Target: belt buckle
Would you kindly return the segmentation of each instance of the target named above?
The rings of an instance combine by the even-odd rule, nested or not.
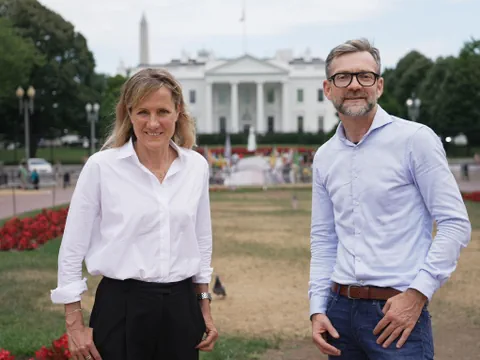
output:
[[[352,287],[357,288],[359,288],[359,286],[352,285],[348,285],[347,290],[347,298],[350,299],[357,299],[352,297],[351,298],[350,291]]]

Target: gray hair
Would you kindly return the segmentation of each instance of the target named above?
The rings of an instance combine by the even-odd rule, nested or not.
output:
[[[381,65],[381,61],[380,54],[379,50],[375,47],[366,39],[361,38],[359,39],[349,40],[342,44],[337,46],[331,50],[327,57],[326,61],[326,65],[325,69],[327,78],[329,78],[331,75],[330,71],[331,65],[334,59],[346,54],[350,53],[363,52],[369,52],[374,59],[377,65],[377,71],[380,75]]]

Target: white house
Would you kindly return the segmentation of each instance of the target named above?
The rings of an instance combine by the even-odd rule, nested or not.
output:
[[[212,53],[202,50],[193,58],[185,54],[179,59],[175,59],[163,64],[150,64],[149,59],[148,26],[146,19],[142,17],[140,28],[140,64],[134,69],[133,73],[147,67],[168,69],[179,81],[182,85],[189,111],[196,120],[198,133],[215,133],[224,132],[235,133],[248,130],[250,126],[254,127],[256,133],[279,132],[307,132],[330,131],[337,123],[336,111],[331,103],[324,97],[322,84],[325,77],[325,63],[322,59],[310,56],[308,51],[302,58],[294,58],[291,50],[279,50],[274,58],[262,59],[248,54],[232,59],[223,59],[215,58]]]

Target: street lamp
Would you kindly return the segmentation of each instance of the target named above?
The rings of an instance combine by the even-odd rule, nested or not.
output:
[[[412,97],[406,100],[406,104],[409,116],[412,121],[416,122],[418,118],[421,104],[421,100],[415,96],[415,93],[412,93]]]
[[[98,103],[92,104],[88,103],[85,105],[85,109],[87,114],[87,122],[90,122],[91,127],[90,146],[90,155],[92,155],[95,151],[95,123],[98,122],[98,121],[100,106]]]
[[[16,91],[16,95],[19,100],[19,111],[20,115],[24,114],[25,138],[25,150],[26,162],[30,157],[30,121],[29,116],[34,113],[34,104],[35,90],[33,86],[29,86],[25,97],[25,92],[23,88],[19,86]]]

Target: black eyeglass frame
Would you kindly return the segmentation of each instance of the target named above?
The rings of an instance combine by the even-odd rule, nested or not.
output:
[[[375,85],[380,76],[381,75],[374,72],[368,71],[364,71],[360,72],[341,72],[334,74],[326,80],[328,80],[332,82],[338,88],[347,88],[352,83],[354,76],[355,76],[358,83],[363,87],[371,87]],[[337,86],[335,79],[336,75],[350,75],[350,80],[347,85],[343,86]],[[361,74],[373,74],[374,76],[374,82],[370,85],[363,85],[358,76]]]

